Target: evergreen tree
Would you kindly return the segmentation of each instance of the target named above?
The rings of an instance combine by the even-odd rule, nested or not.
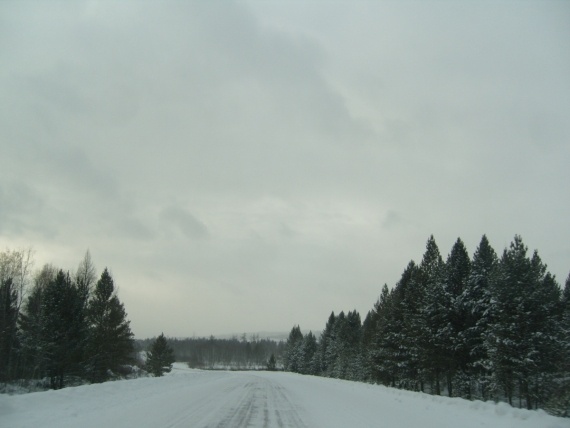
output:
[[[354,380],[362,380],[363,374],[363,363],[361,345],[362,322],[361,321],[360,315],[355,309],[347,314],[346,321],[346,328],[342,335],[342,339],[344,342],[344,357],[346,368],[346,373],[344,376],[345,379]]]
[[[532,278],[534,285],[528,298],[527,312],[530,316],[526,327],[528,331],[526,353],[523,358],[524,364],[522,368],[522,374],[524,381],[519,384],[520,389],[519,393],[525,398],[527,408],[537,408],[543,405],[548,398],[552,394],[553,382],[559,371],[560,363],[564,357],[563,330],[561,323],[560,300],[560,286],[552,275],[546,271],[547,266],[542,263],[535,250],[530,264],[533,268],[533,274]]]
[[[299,373],[313,375],[317,374],[317,369],[315,361],[315,355],[317,351],[317,342],[316,338],[310,330],[309,333],[304,336],[303,339],[300,350],[299,360]]]
[[[275,371],[277,370],[276,365],[276,359],[274,354],[272,353],[267,363],[267,370],[270,371]]]
[[[370,382],[374,380],[374,375],[373,371],[375,348],[375,341],[377,326],[377,316],[375,311],[371,310],[367,314],[362,324],[361,345],[362,375],[362,380],[365,381]]]
[[[0,382],[4,382],[12,379],[14,375],[15,363],[16,358],[15,351],[17,343],[18,295],[13,283],[12,278],[7,278],[0,283]]]
[[[552,414],[563,417],[570,417],[570,274],[566,280],[564,289],[561,298],[560,322],[561,330],[559,367],[557,371],[557,378],[553,379],[550,393],[550,397],[545,405],[545,409]]]
[[[561,298],[561,321],[562,333],[563,355],[561,367],[561,372],[570,375],[570,273],[566,280],[564,289]],[[570,376],[567,376],[569,380]]]
[[[466,328],[465,322],[466,316],[465,309],[461,303],[461,298],[467,286],[471,265],[468,253],[462,240],[458,237],[445,264],[445,276],[442,299],[445,304],[443,318],[444,327],[438,334],[440,338],[441,349],[445,363],[445,373],[448,395],[452,396],[455,382],[459,385],[461,392],[468,390],[469,380],[464,376],[469,360],[469,348],[463,340],[463,334]],[[460,379],[455,379],[458,372]]]
[[[447,336],[445,329],[448,323],[447,317],[446,296],[444,285],[445,266],[437,245],[432,234],[428,240],[423,258],[419,269],[421,309],[419,315],[415,320],[415,328],[418,334],[420,365],[420,382],[429,381],[436,394],[441,394],[441,375],[446,372],[447,358],[445,354]]]
[[[44,306],[43,301],[45,290],[50,283],[54,281],[57,274],[57,269],[46,263],[34,278],[34,285],[23,305],[23,309],[20,313],[18,322],[21,347],[21,360],[22,368],[21,373],[24,378],[33,378],[35,379],[44,377],[45,373],[47,359],[44,354],[43,323],[45,318],[42,312]]]
[[[329,341],[327,352],[327,363],[329,370],[331,376],[336,378],[356,380],[361,378],[363,371],[360,345],[361,341],[361,323],[360,316],[357,311],[351,311],[346,315],[342,311],[336,318]]]
[[[345,360],[346,356],[344,348],[345,347],[344,336],[344,331],[346,328],[346,316],[343,310],[341,311],[335,320],[329,340],[326,357],[329,376],[335,378],[344,378],[346,371],[346,362]]]
[[[491,373],[485,338],[492,320],[491,315],[491,289],[498,262],[498,257],[484,234],[474,254],[467,283],[460,298],[460,306],[464,314],[464,329],[459,336],[463,349],[469,350],[467,363],[461,368],[470,381],[463,392],[467,399],[473,397],[485,400],[490,398],[489,386]]]
[[[544,399],[542,390],[544,386],[543,379],[553,371],[553,364],[558,358],[556,343],[558,342],[560,335],[556,321],[559,304],[559,289],[552,277],[546,274],[546,268],[535,251],[531,259],[527,257],[527,249],[519,235],[515,237],[508,250],[504,251],[499,267],[499,273],[493,290],[494,308],[494,321],[490,326],[488,349],[497,383],[503,390],[510,404],[518,391],[520,406],[524,400],[528,409],[535,407]]]
[[[330,376],[329,364],[330,364],[329,354],[329,350],[331,339],[332,339],[333,329],[336,319],[336,317],[333,310],[329,316],[324,330],[322,331],[318,347],[316,358],[317,363],[318,367],[317,372],[323,376]]]
[[[127,364],[132,360],[133,346],[133,334],[130,329],[130,325],[123,305],[119,300],[116,294],[113,279],[106,268],[97,283],[93,292],[93,296],[89,303],[87,311],[87,320],[89,327],[87,346],[87,374],[92,382],[101,382],[119,370],[121,366]]]
[[[284,369],[288,371],[295,372],[299,372],[301,368],[302,360],[302,353],[303,335],[301,331],[299,325],[293,327],[290,333],[286,343],[286,349],[284,357]]]
[[[423,363],[425,356],[425,347],[422,341],[426,335],[426,326],[423,314],[423,310],[425,299],[425,291],[422,285],[420,267],[411,260],[395,288],[394,317],[392,327],[388,336],[389,345],[393,350],[393,359],[398,365],[398,359],[402,359],[398,367],[399,377],[399,384],[407,389],[424,391]],[[397,341],[401,341],[400,349],[398,349]]]
[[[147,354],[146,369],[156,377],[161,377],[164,373],[168,373],[172,370],[172,366],[175,360],[173,349],[170,347],[162,332],[161,335],[152,343],[150,350]]]
[[[396,360],[397,348],[401,345],[394,343],[394,322],[397,317],[395,310],[395,300],[396,293],[389,291],[388,286],[384,284],[380,297],[376,303],[368,321],[374,324],[373,336],[371,340],[372,344],[368,352],[369,360],[372,365],[371,370],[371,375],[373,380],[381,384],[394,386],[398,375],[397,364]]]
[[[55,279],[46,287],[42,301],[42,326],[41,336],[43,356],[46,362],[46,366],[52,389],[63,388],[66,374],[82,375],[80,364],[83,358],[83,352],[85,343],[86,329],[82,297],[72,282],[69,275],[60,270]]]

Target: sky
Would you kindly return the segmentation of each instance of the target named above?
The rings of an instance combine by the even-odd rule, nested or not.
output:
[[[46,262],[73,272],[88,249],[99,273],[108,266],[136,337],[221,335],[248,332],[286,332],[299,323],[303,331],[322,329],[330,313],[358,309],[363,319],[379,296],[383,283],[393,287],[411,258],[420,262],[428,239],[433,233],[444,260],[459,236],[472,256],[484,233],[499,255],[518,233],[531,251],[535,249],[562,285],[570,272],[570,1],[291,1],[156,2],[128,1],[20,2],[0,1],[0,249],[33,248],[36,270]]]

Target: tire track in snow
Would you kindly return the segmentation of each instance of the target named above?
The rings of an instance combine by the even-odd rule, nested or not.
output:
[[[299,413],[302,409],[289,398],[284,389],[278,383],[253,375],[243,375],[250,379],[241,387],[237,386],[235,391],[239,396],[226,406],[224,418],[216,426],[216,428],[244,427],[251,426],[268,428],[273,427],[282,427],[303,428],[307,427]]]

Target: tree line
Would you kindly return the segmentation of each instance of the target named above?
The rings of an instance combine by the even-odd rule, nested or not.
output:
[[[378,300],[363,321],[356,311],[331,315],[318,339],[310,332],[303,336],[299,326],[293,326],[286,344],[284,364],[286,370],[300,373],[384,384],[388,386],[434,394],[444,394],[472,399],[502,401],[530,409],[543,408],[555,414],[570,416],[570,275],[562,289],[535,250],[531,255],[518,234],[500,258],[484,235],[471,259],[462,240],[458,238],[444,262],[433,236],[429,237],[421,263],[409,262],[398,282],[390,289],[385,283]]]
[[[218,338],[213,336],[197,338],[168,338],[168,345],[172,348],[176,361],[188,363],[190,368],[214,369],[218,368],[231,369],[253,369],[266,368],[270,359],[274,358],[276,367],[282,365],[281,358],[285,345],[283,341],[277,341],[270,339],[262,339],[257,335],[253,335],[248,339],[246,333],[239,338],[235,336],[228,339]],[[137,348],[146,350],[154,339],[137,340]]]
[[[0,382],[7,382],[19,379],[34,380],[49,379],[49,386],[54,389],[62,388],[72,379],[93,382],[101,382],[120,374],[126,369],[126,365],[134,362],[133,336],[124,306],[118,297],[112,276],[106,267],[98,279],[88,251],[79,265],[77,271],[73,274],[48,264],[32,275],[31,250],[23,251],[6,251],[0,254]]]

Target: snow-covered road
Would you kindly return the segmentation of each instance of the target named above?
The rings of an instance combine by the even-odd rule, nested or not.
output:
[[[438,397],[358,383],[284,373],[203,371],[185,369],[183,365],[177,365],[171,374],[162,378],[144,378],[14,396],[0,396],[0,428],[35,427],[81,428],[150,427],[154,428],[179,427],[377,427],[395,428],[399,427],[524,428],[570,428],[570,420],[551,417],[541,412],[513,409],[503,404],[484,403]]]

